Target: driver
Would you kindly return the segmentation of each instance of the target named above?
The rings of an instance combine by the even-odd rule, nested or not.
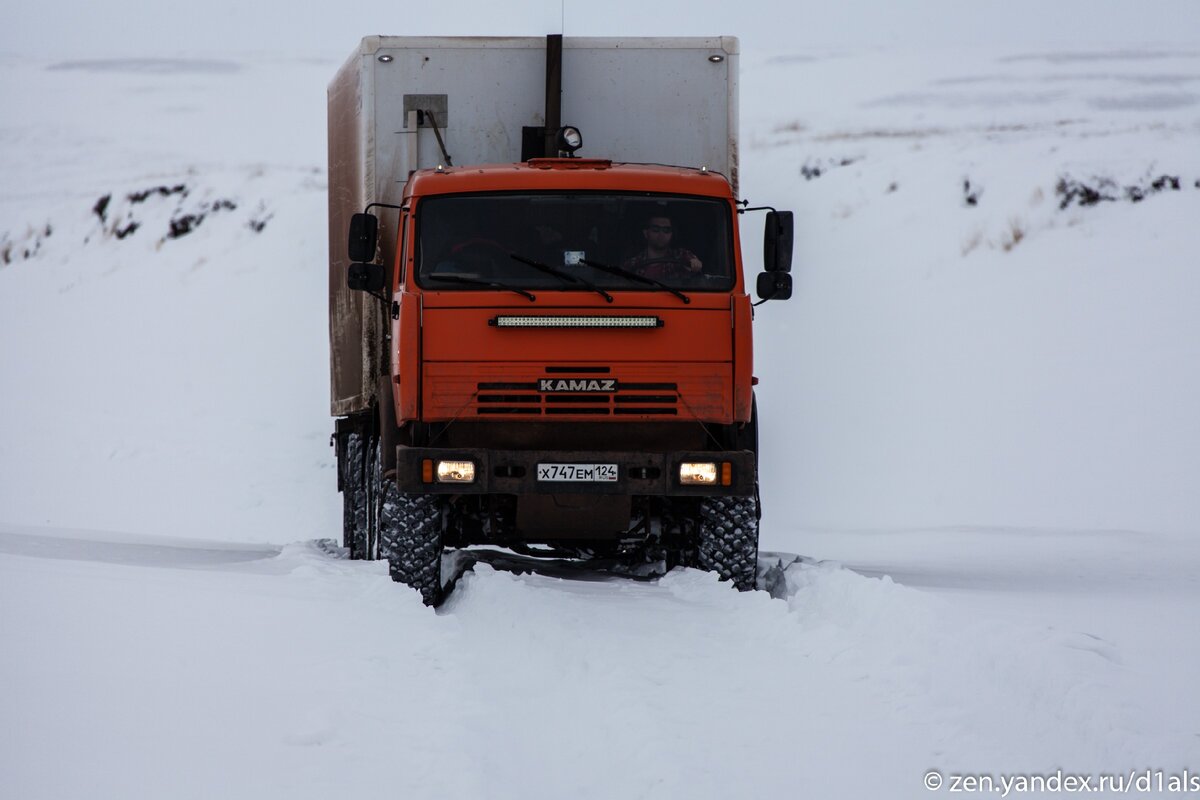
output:
[[[699,258],[689,250],[672,246],[673,227],[671,217],[661,214],[657,214],[648,218],[642,230],[645,246],[637,253],[625,260],[622,265],[625,269],[632,270],[646,277],[665,282],[699,273],[703,266]]]

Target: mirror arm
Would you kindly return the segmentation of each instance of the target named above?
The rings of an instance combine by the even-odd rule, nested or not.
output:
[[[370,209],[376,207],[378,207],[401,210],[405,207],[402,206],[376,202],[367,205],[362,213],[369,213]]]
[[[763,304],[773,299],[778,292],[778,288],[776,288],[769,297],[763,298],[756,302],[751,302],[751,307],[754,308]]]

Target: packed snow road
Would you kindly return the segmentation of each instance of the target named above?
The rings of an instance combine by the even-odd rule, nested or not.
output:
[[[920,781],[926,770],[1096,770],[1184,764],[1197,739],[1175,721],[1142,714],[1143,676],[1124,662],[1120,645],[1082,631],[1032,625],[971,598],[917,590],[829,563],[797,562],[787,567],[781,601],[763,591],[739,594],[706,573],[680,569],[655,580],[633,580],[590,572],[516,575],[478,562],[437,613],[387,577],[385,564],[349,561],[327,541],[266,546],[8,527],[0,528],[1,713],[0,769],[18,797],[315,797],[348,796],[547,797],[926,796]]]

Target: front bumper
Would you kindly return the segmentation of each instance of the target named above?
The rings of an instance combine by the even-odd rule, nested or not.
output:
[[[396,481],[402,492],[416,494],[587,494],[677,496],[750,496],[755,494],[756,470],[754,454],[749,451],[702,451],[659,453],[598,451],[518,450],[423,448],[400,446],[397,451]],[[562,464],[615,464],[618,468],[618,480],[609,482],[572,482],[538,481],[537,464]],[[471,460],[475,465],[475,480],[471,483],[441,483],[423,480],[422,463],[426,460]],[[679,483],[679,465],[685,462],[730,463],[730,482],[705,485]]]

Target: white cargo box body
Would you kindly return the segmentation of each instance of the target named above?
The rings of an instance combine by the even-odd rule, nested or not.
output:
[[[387,366],[381,340],[386,321],[376,300],[346,289],[346,237],[350,216],[373,202],[398,204],[410,172],[445,162],[432,125],[416,112],[431,111],[454,165],[519,162],[522,156],[522,128],[545,125],[546,42],[545,38],[376,37],[366,37],[329,86],[330,295],[332,414],[342,415],[366,409]],[[561,124],[579,127],[584,138],[580,156],[632,163],[657,163],[706,168],[726,175],[737,191],[737,81],[738,43],[735,37],[704,38],[563,38]],[[394,253],[395,213],[380,209],[380,249],[390,257]]]

